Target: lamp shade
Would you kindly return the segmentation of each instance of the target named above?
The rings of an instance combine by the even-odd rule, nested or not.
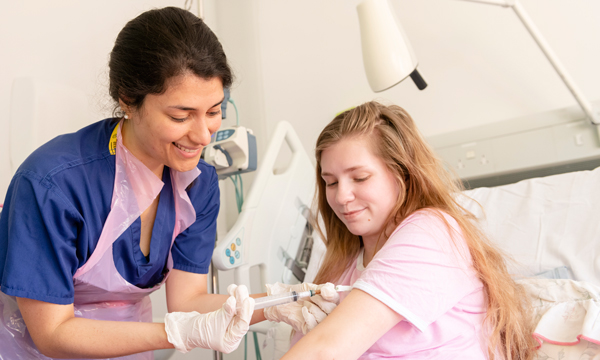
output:
[[[417,60],[410,44],[402,28],[395,18],[389,4],[388,0],[365,0],[357,6],[360,27],[363,62],[370,87],[375,92],[383,91],[397,84],[410,75],[420,89],[425,87],[426,85],[416,70]],[[418,83],[419,78],[422,84]]]

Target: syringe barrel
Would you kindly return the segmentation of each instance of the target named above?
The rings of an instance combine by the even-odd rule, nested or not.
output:
[[[255,299],[255,310],[262,309],[268,307],[280,305],[297,301],[302,298],[310,297],[314,293],[309,290],[307,291],[298,292],[294,291],[286,293],[268,296]]]

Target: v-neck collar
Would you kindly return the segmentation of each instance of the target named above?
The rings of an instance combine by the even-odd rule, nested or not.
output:
[[[136,219],[131,228],[131,238],[134,260],[138,267],[152,266],[158,262],[163,263],[165,259],[160,259],[157,257],[168,253],[168,250],[164,251],[163,247],[168,247],[170,248],[175,219],[174,205],[173,190],[169,167],[165,167],[162,180],[164,184],[163,188],[161,189],[157,211],[152,231],[150,243],[150,250],[147,259],[141,250],[140,246],[141,224],[141,218]]]

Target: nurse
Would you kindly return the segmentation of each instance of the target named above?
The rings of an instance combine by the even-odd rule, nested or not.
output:
[[[187,11],[172,7],[146,12],[129,22],[120,32],[110,55],[110,95],[118,105],[117,117],[100,121],[71,134],[59,136],[33,152],[19,168],[10,184],[0,218],[0,359],[105,358],[152,359],[152,350],[174,347],[183,352],[199,347],[229,352],[235,349],[246,332],[252,317],[253,303],[245,287],[230,286],[230,296],[207,294],[207,274],[214,245],[219,201],[218,179],[214,169],[199,159],[202,151],[221,124],[221,104],[224,98],[223,88],[232,84],[232,75],[222,48],[216,37],[202,21]],[[149,294],[159,288],[165,282],[169,312],[164,323],[152,323]]]

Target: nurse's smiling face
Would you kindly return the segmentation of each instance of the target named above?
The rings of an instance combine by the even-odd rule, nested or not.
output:
[[[204,79],[189,73],[168,80],[166,91],[162,94],[150,94],[145,97],[142,107],[138,110],[126,110],[129,120],[125,121],[123,128],[123,141],[125,146],[141,161],[161,179],[164,165],[178,171],[188,171],[197,166],[201,155],[202,149],[210,143],[212,134],[218,130],[221,124],[221,104],[224,98],[223,86],[219,78]],[[120,105],[125,109],[124,104]]]

